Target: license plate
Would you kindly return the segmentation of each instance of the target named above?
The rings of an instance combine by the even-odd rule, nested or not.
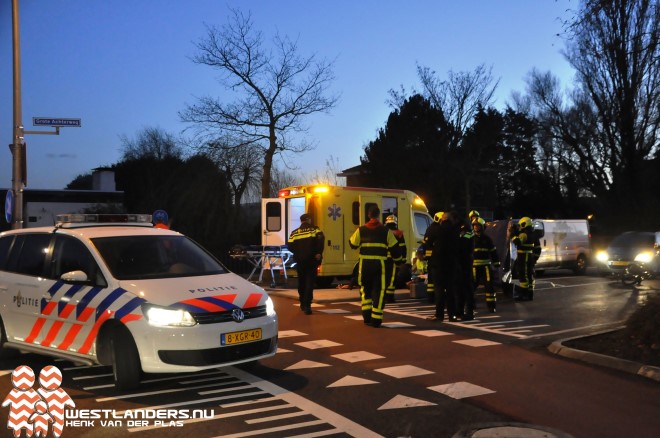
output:
[[[261,327],[256,329],[242,331],[223,334],[221,336],[221,345],[231,345],[255,341],[262,339],[262,331]]]
[[[629,264],[629,262],[625,261],[613,261],[609,263],[611,264],[609,265],[614,266],[628,266]]]

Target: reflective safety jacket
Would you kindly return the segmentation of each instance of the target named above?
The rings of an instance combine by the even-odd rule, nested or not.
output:
[[[517,256],[522,260],[527,260],[529,256],[534,263],[537,261],[541,253],[541,249],[540,240],[530,226],[528,231],[522,232],[518,235],[512,238],[512,241],[515,245],[517,249]]]
[[[499,266],[500,262],[497,254],[495,245],[490,237],[482,233],[483,234],[474,234],[473,240],[474,242],[473,266],[483,266],[493,264],[493,266]]]
[[[385,261],[390,256],[395,262],[401,260],[402,256],[399,252],[399,244],[392,232],[376,219],[372,219],[364,225],[358,228],[349,239],[349,245],[354,249],[359,249],[359,255],[361,260],[374,260]]]
[[[320,254],[322,255],[324,247],[324,234],[319,228],[311,224],[303,223],[300,227],[292,232],[288,240],[287,245],[288,249],[293,253],[294,260],[299,263],[315,259],[316,254]]]
[[[398,252],[400,256],[398,260],[394,260],[397,264],[405,262],[405,260],[407,253],[407,248],[404,236],[403,231],[399,230],[400,229],[390,230],[397,240],[398,244]]]

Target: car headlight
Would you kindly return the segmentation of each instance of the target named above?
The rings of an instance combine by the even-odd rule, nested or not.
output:
[[[608,261],[609,257],[608,253],[605,251],[598,251],[596,255],[596,259],[600,262],[602,262],[604,263]]]
[[[637,262],[645,263],[649,263],[652,261],[653,257],[653,253],[648,251],[647,252],[643,252],[638,254],[635,258],[634,260]]]
[[[266,306],[266,308],[267,316],[271,316],[275,315],[275,308],[273,300],[269,297],[268,297],[265,304]]]
[[[162,327],[168,326],[173,327],[188,327],[196,325],[196,322],[189,312],[181,309],[175,309],[150,305],[143,305],[143,313],[146,317],[150,325]]]

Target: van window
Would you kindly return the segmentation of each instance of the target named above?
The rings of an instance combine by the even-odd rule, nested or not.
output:
[[[25,235],[17,236],[15,249],[12,253],[12,257],[16,256],[16,260],[11,260],[8,264],[8,268],[13,271],[22,274],[34,276],[40,276],[44,274],[44,266],[46,256],[52,235],[50,234],[34,234],[30,235]]]
[[[360,206],[358,201],[352,203],[352,221],[353,225],[358,226],[360,223]]]
[[[431,218],[426,214],[414,212],[414,225],[416,230],[419,235],[423,236],[425,233],[431,222]]]
[[[282,228],[282,210],[280,202],[267,202],[266,205],[266,231],[280,231]]]

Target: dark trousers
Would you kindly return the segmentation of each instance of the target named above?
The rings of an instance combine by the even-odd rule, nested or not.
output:
[[[313,298],[313,291],[317,273],[317,268],[318,264],[316,260],[309,260],[311,261],[298,262],[296,267],[298,275],[298,292],[300,303],[300,307],[303,309],[310,309]]]
[[[491,265],[478,265],[473,267],[474,277],[474,282],[475,288],[482,284],[484,285],[486,300],[486,302],[488,309],[496,309],[496,293],[493,284],[493,271]]]
[[[461,317],[465,316],[472,317],[474,316],[475,301],[474,292],[475,287],[473,283],[472,274],[468,268],[461,268],[458,279],[457,308],[457,316]]]
[[[429,268],[431,269],[434,281],[435,297],[435,316],[441,320],[444,318],[444,312],[446,307],[448,318],[452,319],[457,316],[457,306],[456,287],[457,267],[450,268],[443,266],[433,266]]]

